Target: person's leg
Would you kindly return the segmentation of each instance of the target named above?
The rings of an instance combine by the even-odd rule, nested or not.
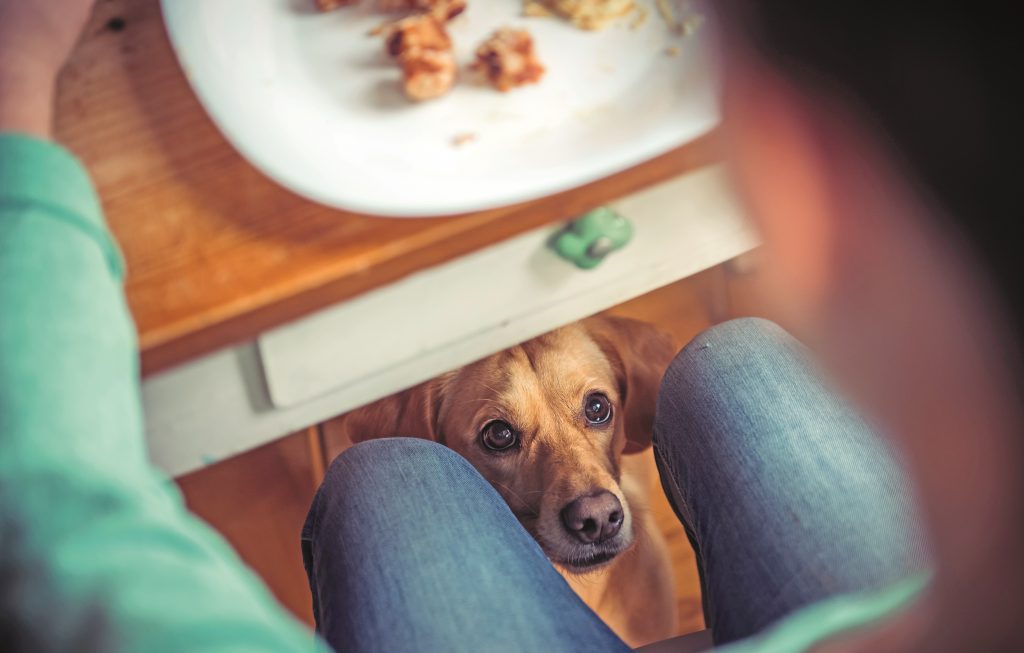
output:
[[[878,588],[922,567],[924,558],[902,473],[884,443],[820,381],[801,346],[776,325],[761,319],[742,319],[721,324],[702,333],[679,354],[666,373],[659,398],[654,444],[664,487],[694,544],[701,574],[706,622],[718,644],[752,635],[793,610],[838,593]]]
[[[596,652],[629,650],[575,594],[516,519],[502,498],[467,461],[440,444],[418,439],[392,438],[363,442],[342,453],[331,466],[313,502],[302,535],[303,558],[309,578],[318,631],[337,652],[380,651],[399,652],[582,651]]]

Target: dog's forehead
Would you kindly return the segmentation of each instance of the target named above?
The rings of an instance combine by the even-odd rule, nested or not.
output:
[[[604,353],[582,326],[574,324],[557,330],[526,342],[508,351],[509,355],[501,363],[512,378],[535,377],[537,381],[547,386],[556,386],[567,380],[577,380],[584,377],[608,376],[612,374],[611,365]]]
[[[581,327],[573,325],[534,339],[509,350],[495,362],[501,397],[509,402],[521,405],[543,396],[548,402],[576,404],[581,393],[595,388],[610,392],[614,390],[614,379],[611,364],[600,348]]]
[[[543,335],[465,367],[453,374],[447,384],[450,396],[459,398],[463,405],[474,408],[464,415],[491,414],[497,406],[506,417],[524,423],[536,423],[543,420],[543,413],[560,409],[575,410],[583,392],[596,389],[607,393],[615,400],[617,392],[613,368],[606,355],[582,326],[574,324]],[[482,401],[467,402],[466,397],[479,397]]]

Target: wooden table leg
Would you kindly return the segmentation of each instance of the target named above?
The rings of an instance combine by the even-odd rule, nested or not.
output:
[[[309,453],[311,475],[314,488],[319,486],[324,478],[327,462],[327,455],[322,426],[318,424],[306,429],[307,442]]]

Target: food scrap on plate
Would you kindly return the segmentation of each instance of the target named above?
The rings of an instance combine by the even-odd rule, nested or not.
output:
[[[405,94],[411,99],[419,101],[435,98],[445,94],[455,82],[457,68],[452,48],[452,43],[443,23],[431,14],[421,14],[408,17],[398,21],[391,26],[385,39],[386,48],[389,54],[397,59],[401,67]]]
[[[538,59],[534,50],[533,39],[526,30],[507,28],[499,28],[477,48],[474,69],[483,73],[495,88],[503,92],[522,85],[537,82],[544,74],[544,67]]]
[[[524,0],[524,14],[533,16],[544,15],[544,10],[558,15],[569,20],[574,26],[586,30],[602,30],[614,22],[632,13],[636,8],[635,0]]]

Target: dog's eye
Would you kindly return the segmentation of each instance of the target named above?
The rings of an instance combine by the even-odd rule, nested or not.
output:
[[[599,392],[592,392],[586,398],[584,404],[584,414],[588,422],[592,424],[604,424],[611,418],[612,412],[612,408],[611,403],[607,396]]]
[[[487,449],[494,451],[504,451],[516,445],[518,441],[518,436],[508,423],[500,420],[496,420],[488,423],[483,429],[481,433],[481,441]]]

